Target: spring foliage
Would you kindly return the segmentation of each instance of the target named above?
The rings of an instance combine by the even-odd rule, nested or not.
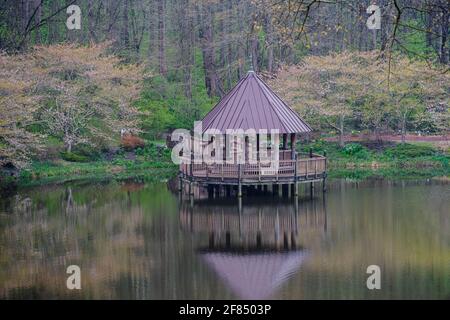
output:
[[[273,87],[298,111],[309,121],[319,129],[322,124],[340,130],[339,122],[345,123],[346,129],[366,129],[376,133],[382,130],[400,130],[406,128],[426,132],[438,132],[449,128],[449,106],[450,76],[446,69],[428,65],[425,61],[413,61],[403,56],[393,57],[390,71],[388,61],[380,59],[377,52],[346,52],[325,56],[307,56],[300,65],[285,67],[272,82]],[[389,71],[391,75],[389,85],[387,75]]]
[[[143,66],[132,64],[123,64],[119,58],[108,53],[108,43],[87,46],[67,45],[37,46],[27,53],[16,55],[0,55],[0,115],[0,164],[10,162],[19,167],[23,167],[34,156],[43,150],[41,144],[46,136],[53,136],[62,142],[69,153],[75,145],[82,143],[98,147],[106,147],[118,143],[121,128],[138,129],[140,112],[131,103],[139,96],[145,72]]]

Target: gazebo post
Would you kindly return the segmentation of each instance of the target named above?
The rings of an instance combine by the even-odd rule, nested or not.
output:
[[[296,152],[296,142],[297,138],[296,133],[292,133],[291,136],[291,150],[292,154],[291,155],[291,159],[294,159],[294,156]]]
[[[194,196],[193,183],[193,171],[194,153],[194,149],[195,139],[193,135],[191,142],[191,147],[192,145],[191,151],[191,155],[190,170],[189,189],[189,196],[192,197]]]
[[[287,134],[283,134],[282,139],[282,148],[283,150],[287,150]]]
[[[298,192],[297,173],[297,163],[296,144],[296,133],[291,133],[291,137],[290,135],[291,141],[291,159],[293,160],[294,172],[294,184],[293,189],[294,196],[298,196]]]
[[[241,175],[241,165],[239,162],[238,167],[238,197],[241,198],[242,196],[242,192]]]
[[[223,144],[222,151],[222,159],[221,159],[223,162],[222,166],[225,162],[226,158],[226,134],[221,135],[223,136],[223,141],[222,139]]]
[[[326,164],[327,159],[326,161],[326,155],[327,157],[326,151],[324,151],[325,165],[323,176],[322,187],[323,194],[324,193],[326,192]]]
[[[257,139],[256,143],[257,151],[257,160],[259,163],[260,159],[260,155],[259,150],[260,152],[260,145],[259,147],[260,141],[260,139],[259,134],[256,134],[256,139]]]
[[[295,171],[294,178],[294,185],[295,191],[294,193],[295,197],[298,197],[299,192],[298,187],[298,183],[297,179],[298,175],[297,162],[297,155],[298,154],[294,153],[294,173]]]

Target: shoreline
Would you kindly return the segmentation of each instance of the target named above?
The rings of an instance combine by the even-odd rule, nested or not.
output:
[[[327,178],[342,178],[360,180],[371,178],[398,179],[428,179],[436,177],[443,179],[450,179],[450,156],[448,151],[421,144],[380,144],[368,142],[362,144],[350,143],[341,148],[335,143],[322,140],[317,140],[307,143],[302,143],[297,147],[297,151],[305,153],[313,152],[327,155]],[[173,178],[178,173],[179,167],[172,163],[168,151],[155,151],[154,145],[150,145],[147,149],[140,150],[118,156],[111,160],[95,160],[88,162],[77,162],[58,159],[50,161],[35,161],[27,168],[10,172],[6,171],[0,172],[0,191],[14,187],[30,187],[51,184],[60,184],[75,181],[96,181],[138,179],[149,181]]]
[[[15,178],[8,177],[0,182],[0,189],[34,187],[43,185],[62,184],[70,182],[83,181],[105,181],[118,180],[141,179],[145,181],[153,181],[165,179],[170,179],[176,176],[179,168],[171,163],[137,163],[131,162],[125,165],[120,166],[108,163],[91,162],[93,163],[66,163],[63,165],[58,165],[38,166],[36,170],[28,169]],[[416,162],[405,165],[405,163],[373,162],[368,162],[360,163],[354,162],[330,161],[327,173],[329,179],[339,179],[344,178],[348,179],[361,180],[372,178],[395,179],[393,180],[408,179],[429,179],[434,178],[447,180],[450,179],[450,169],[440,163],[420,162]]]

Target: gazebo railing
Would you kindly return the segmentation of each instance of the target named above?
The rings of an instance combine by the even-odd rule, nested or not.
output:
[[[326,157],[313,153],[311,158],[302,158],[297,155],[297,160],[278,160],[278,168],[271,167],[270,164],[258,162],[256,163],[234,164],[221,164],[215,163],[211,164],[203,163],[193,163],[191,164],[181,163],[180,168],[182,175],[186,177],[199,178],[203,180],[223,180],[221,181],[230,180],[253,181],[276,180],[280,179],[284,180],[292,178],[296,180],[301,179],[316,179],[322,177],[326,171]]]

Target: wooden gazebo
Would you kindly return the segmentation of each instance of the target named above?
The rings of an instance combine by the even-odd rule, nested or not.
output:
[[[260,162],[260,134],[256,135],[257,162],[247,161],[248,140],[245,140],[245,163],[181,163],[180,168],[180,189],[185,182],[189,185],[189,193],[193,194],[192,183],[211,187],[224,186],[230,190],[235,188],[238,196],[242,196],[242,186],[255,186],[259,189],[271,187],[275,192],[279,185],[292,186],[294,194],[298,196],[298,183],[311,183],[322,180],[325,187],[326,169],[326,156],[312,153],[300,154],[295,151],[297,135],[312,132],[311,128],[297,113],[281,100],[255,72],[250,71],[201,121],[203,134],[212,129],[222,132],[229,130],[250,130],[271,132],[276,129],[278,133],[278,141],[281,145],[277,159],[277,169],[271,170],[267,164]],[[228,139],[225,133],[224,140]]]

